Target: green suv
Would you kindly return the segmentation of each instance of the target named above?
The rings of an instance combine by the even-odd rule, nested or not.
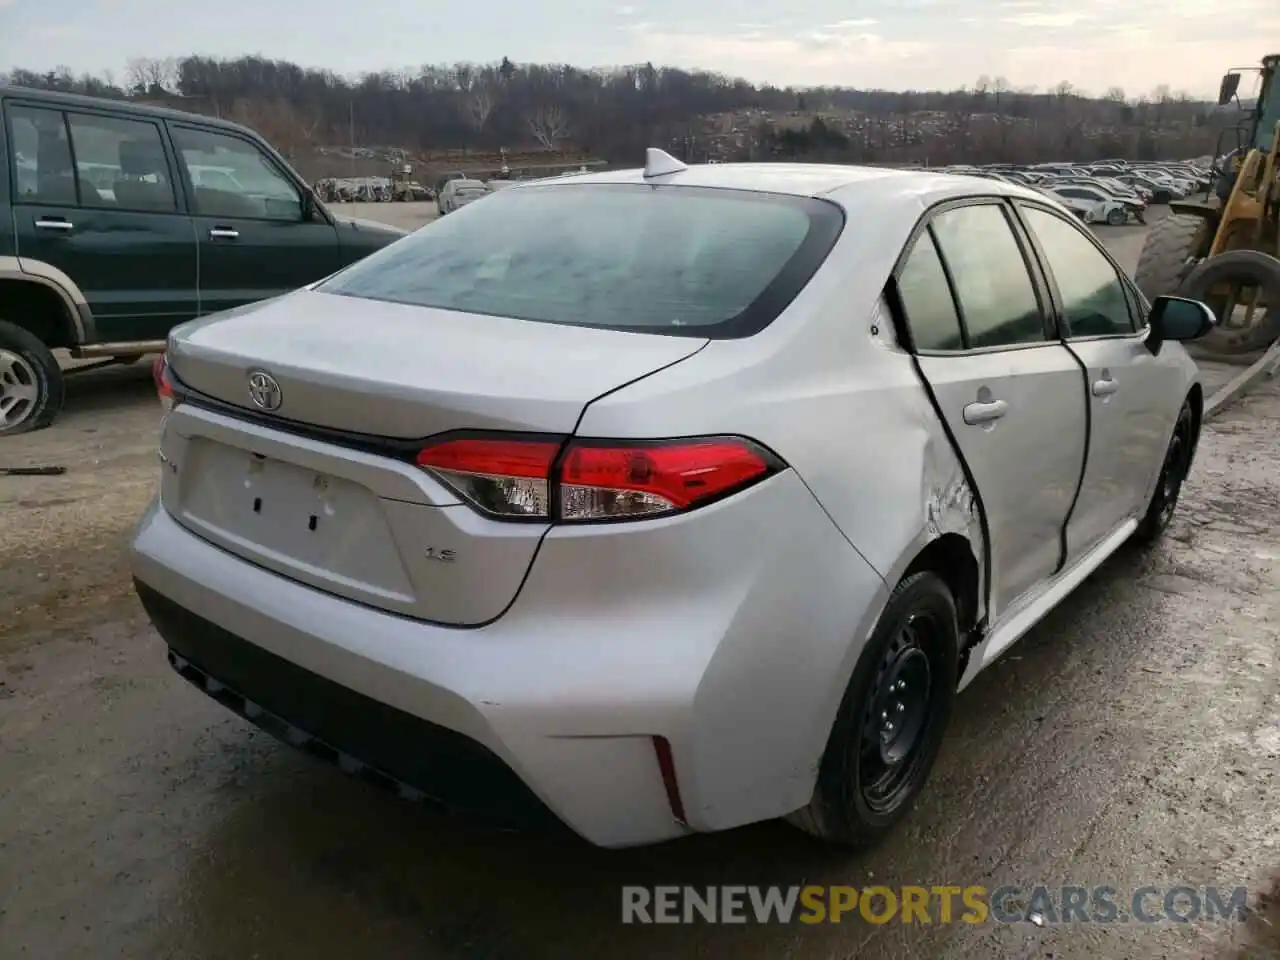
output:
[[[272,297],[320,280],[404,235],[393,227],[336,217],[320,203],[304,180],[257,133],[232,123],[150,106],[0,85],[0,340],[0,437],[52,424],[62,406],[64,373],[52,351],[64,347],[73,357],[128,361],[162,349],[170,329],[183,321]]]

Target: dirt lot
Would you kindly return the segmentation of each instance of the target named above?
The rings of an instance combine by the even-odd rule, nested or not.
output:
[[[1280,957],[1280,944],[1252,939],[1276,928],[1200,925],[909,927],[620,927],[620,884],[800,883],[1051,884],[1264,886],[1280,861],[1275,794],[1280,766],[1280,492],[1280,382],[1261,389],[1209,428],[1171,537],[1153,554],[1117,556],[965,695],[925,801],[899,834],[872,856],[818,850],[785,827],[768,825],[636,851],[611,853],[488,832],[436,817],[342,777],[260,734],[174,677],[129,590],[124,554],[129,529],[155,488],[157,409],[145,363],[72,378],[67,415],[50,431],[0,442],[0,465],[61,464],[66,476],[0,479],[0,648],[0,957],[64,958],[391,958],[680,957],[725,958],[931,957],[962,959]],[[1107,238],[1135,256],[1142,233],[1124,229]]]
[[[333,204],[329,206],[337,216],[365,219],[388,224],[407,230],[414,230],[437,218],[438,209],[434,201],[428,202],[396,203],[355,203]]]

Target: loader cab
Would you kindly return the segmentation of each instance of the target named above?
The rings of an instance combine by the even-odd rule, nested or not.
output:
[[[1244,73],[1257,71],[1259,75],[1258,91],[1256,100],[1249,111],[1246,136],[1240,137],[1237,146],[1238,153],[1243,154],[1252,148],[1266,151],[1270,149],[1276,123],[1280,121],[1280,83],[1275,82],[1280,69],[1280,53],[1262,57],[1261,67],[1234,68],[1224,75],[1221,81],[1218,97],[1218,107],[1225,107],[1234,102],[1240,105],[1239,92]]]
[[[1268,152],[1271,148],[1276,126],[1280,121],[1280,81],[1276,80],[1280,72],[1280,53],[1263,58],[1262,76],[1256,112],[1257,122],[1253,138],[1253,147]]]

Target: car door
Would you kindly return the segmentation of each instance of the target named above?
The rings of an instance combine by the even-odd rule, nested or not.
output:
[[[1085,461],[1086,413],[1083,376],[1078,362],[1065,346],[1049,336],[1045,313],[1047,301],[1003,203],[994,200],[949,206],[932,215],[904,262],[896,279],[920,368],[971,476],[984,513],[990,557],[990,607],[996,618],[1019,598],[1053,575],[1063,563],[1063,533]]]
[[[66,111],[11,102],[5,106],[10,133],[25,158],[35,158],[19,179],[14,214],[19,257],[46,262],[67,274],[84,295],[96,323],[96,340],[103,342],[151,341],[165,338],[171,327],[197,315],[197,251],[193,227],[175,192],[176,175],[159,125],[147,119],[76,110]]]
[[[235,132],[168,123],[191,202],[199,253],[200,287],[200,312],[205,314],[280,295],[324,278],[344,264],[336,229],[319,207],[304,203],[303,187],[252,139]],[[192,167],[203,171],[214,167],[226,176],[210,181],[192,173]]]
[[[1027,203],[1018,208],[1045,266],[1064,344],[1086,368],[1089,411],[1089,452],[1077,502],[1067,528],[1068,559],[1081,554],[1143,512],[1167,444],[1173,416],[1180,407],[1180,380],[1163,369],[1169,360],[1152,355],[1145,342],[1146,331],[1138,300],[1122,274],[1089,233],[1052,211]]]

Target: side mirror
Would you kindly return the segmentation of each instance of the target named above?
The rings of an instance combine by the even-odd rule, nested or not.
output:
[[[1236,95],[1241,81],[1241,74],[1237,73],[1229,73],[1224,75],[1221,81],[1218,97],[1218,105],[1223,106],[1229,104]]]
[[[311,222],[315,219],[316,211],[316,198],[313,190],[310,186],[306,186],[301,193],[300,205],[301,209],[302,222]]]
[[[1202,338],[1214,329],[1218,321],[1212,309],[1200,301],[1170,296],[1158,296],[1152,304],[1148,318],[1149,332],[1146,343],[1153,354],[1158,354],[1165,341],[1188,341]]]

